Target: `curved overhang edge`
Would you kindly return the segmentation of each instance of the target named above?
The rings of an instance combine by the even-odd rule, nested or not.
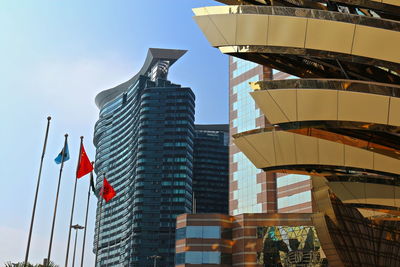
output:
[[[117,86],[103,91],[97,94],[95,98],[95,102],[98,108],[102,109],[105,104],[114,99],[122,93],[127,91],[131,84],[132,84],[142,75],[146,74],[153,65],[159,60],[170,60],[170,66],[172,65],[181,57],[187,52],[187,50],[173,49],[149,48],[145,61],[142,67],[138,73],[133,77],[127,81]]]

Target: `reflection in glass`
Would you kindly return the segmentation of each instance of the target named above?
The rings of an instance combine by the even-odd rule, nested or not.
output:
[[[265,267],[293,267],[297,266],[308,267],[323,267],[327,266],[327,260],[324,258],[320,243],[315,231],[314,227],[306,226],[291,227],[289,226],[273,226],[269,227],[257,227],[257,237],[263,239],[263,251],[257,253],[257,263],[261,264]]]

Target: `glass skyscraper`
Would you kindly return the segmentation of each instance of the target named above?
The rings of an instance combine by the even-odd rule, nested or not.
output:
[[[138,267],[153,266],[153,261],[149,256],[162,256],[158,260],[159,266],[173,266],[175,247],[175,222],[177,215],[192,212],[192,192],[195,97],[191,89],[167,81],[169,67],[187,51],[180,50],[158,49],[149,49],[145,63],[137,75],[128,81],[111,89],[99,93],[96,98],[96,103],[100,110],[100,115],[95,127],[94,142],[97,150],[96,154],[95,171],[98,177],[97,186],[100,187],[104,175],[117,192],[116,197],[102,207],[100,224],[100,209],[97,210],[96,229],[94,244],[95,252],[98,246],[98,258],[96,266],[134,266]],[[96,239],[99,231],[99,240]]]
[[[229,134],[229,124],[223,124],[219,125],[195,125],[194,159],[193,180],[193,188],[195,203],[195,213],[217,213],[228,214],[228,196],[229,186],[228,182],[229,168],[228,160],[229,156],[228,138]]]

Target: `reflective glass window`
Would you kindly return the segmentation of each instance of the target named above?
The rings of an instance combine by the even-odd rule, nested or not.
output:
[[[202,227],[200,226],[187,226],[186,229],[186,238],[202,238]]]
[[[297,183],[309,180],[310,178],[310,176],[305,175],[291,174],[287,174],[289,175],[282,176],[278,178],[277,179],[277,185],[278,189],[279,187],[288,186]]]
[[[180,228],[176,230],[176,240],[184,239],[185,237],[185,232],[186,228]]]
[[[190,264],[202,264],[203,259],[202,256],[202,252],[192,251],[190,251],[185,253],[185,263]]]
[[[202,263],[205,264],[220,264],[220,259],[221,257],[220,252],[206,252],[206,251],[202,253]]]
[[[219,226],[187,226],[189,227],[177,229],[177,233],[176,236],[177,240],[185,238],[220,238],[221,236],[221,230]]]
[[[185,264],[185,253],[177,253],[176,256],[176,263],[177,265],[184,264]]]
[[[220,238],[220,227],[218,226],[203,226],[203,238]]]

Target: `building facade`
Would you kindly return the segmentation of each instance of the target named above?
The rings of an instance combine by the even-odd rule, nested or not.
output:
[[[193,167],[195,97],[191,89],[167,81],[168,68],[186,52],[181,50],[149,49],[145,63],[137,75],[127,82],[98,94],[96,98],[96,103],[100,110],[100,115],[95,127],[94,142],[96,149],[95,171],[98,176],[97,183],[100,187],[102,176],[106,177],[117,193],[116,197],[102,206],[101,215],[98,207],[97,211],[94,247],[99,256],[96,266],[134,266],[138,267],[153,266],[153,260],[148,257],[155,255],[161,257],[158,261],[161,266],[174,266],[175,245],[174,241],[176,216],[183,213],[190,213],[192,209],[192,189]]]
[[[195,126],[194,153],[193,176],[194,209],[193,212],[198,213],[215,213],[228,214],[228,200],[229,190],[228,175],[229,171],[228,158],[228,153],[229,127],[227,124],[215,125],[196,125]]]
[[[311,181],[310,176],[306,175],[296,174],[286,174],[278,173],[276,181],[277,185],[277,205],[279,213],[312,213],[312,208],[311,189],[312,185]]]
[[[240,58],[299,77],[298,79],[251,82],[251,96],[271,124],[265,127],[246,130],[233,135],[234,143],[259,170],[288,174],[288,179],[303,183],[301,175],[312,176],[312,195],[313,213],[304,213],[310,217],[323,254],[330,266],[400,266],[398,255],[400,250],[399,195],[398,176],[400,172],[400,114],[400,55],[397,44],[400,40],[400,6],[398,1],[354,1],[348,0],[318,1],[290,1],[219,0],[228,5],[194,9],[196,21],[211,44],[223,53]],[[286,248],[282,242],[276,245],[282,246],[280,263],[274,257],[260,258],[239,264],[233,261],[234,266],[284,266],[319,266],[316,261],[303,265],[306,250],[295,252],[293,265],[282,257],[299,239]],[[280,218],[283,213],[277,213],[270,216]],[[267,253],[278,247],[268,246]],[[259,222],[264,224],[268,218],[260,218]],[[304,201],[312,200],[303,196],[298,197]],[[240,249],[246,256],[246,246]],[[286,204],[290,204],[292,200],[286,199]]]
[[[311,183],[308,175],[295,175],[296,177],[292,179],[293,175],[289,175],[277,172],[265,172],[256,168],[253,164],[237,147],[231,137],[230,142],[230,214],[235,215],[246,213],[274,213],[278,211],[283,213],[294,212],[311,212],[312,208],[311,201]],[[230,111],[230,133],[231,135],[250,130],[270,126],[268,120],[260,110],[251,96],[252,89],[248,83],[258,81],[268,81],[284,79],[292,79],[296,78],[295,76],[239,58],[233,57],[229,57],[229,73],[230,81],[229,85]]]
[[[98,204],[94,250],[97,255],[97,266],[122,266],[137,267],[154,266],[153,256],[157,256],[158,266],[174,266],[176,217],[180,214],[191,213],[193,208],[202,213],[228,213],[228,125],[194,125],[195,97],[191,89],[173,83],[167,80],[169,68],[187,51],[164,49],[150,49],[145,62],[139,73],[130,80],[114,88],[99,93],[96,98],[96,103],[100,110],[100,115],[95,127],[94,142],[96,149],[95,171],[98,177],[97,187],[101,186],[102,178],[106,177],[117,193],[116,197],[108,203],[103,203],[101,210]]]
[[[304,213],[271,214],[260,213],[256,214],[245,214],[234,216],[215,214],[210,215],[202,214],[188,214],[177,216],[176,267],[231,267],[235,266],[240,267],[252,266],[257,267],[275,267],[292,266],[323,267],[327,266],[327,261],[321,248],[321,244],[312,223],[311,214]]]
[[[294,174],[276,173],[277,209],[278,213],[312,213],[311,188],[311,179],[309,175]],[[272,71],[272,80],[287,80],[296,79],[299,77],[274,69]]]
[[[247,213],[276,212],[277,207],[276,196],[276,182],[274,173],[268,174],[256,168],[237,147],[230,137],[229,154],[229,175],[230,185],[229,206],[231,215],[235,215]],[[260,80],[272,80],[272,70],[252,62],[233,57],[229,57],[229,106],[230,136],[237,133],[251,129],[265,127],[268,123],[264,115],[262,114],[249,94],[251,90],[249,83]]]
[[[291,174],[273,171],[267,172],[257,169],[254,165],[237,147],[230,137],[229,155],[230,165],[229,180],[230,178],[229,212],[230,216],[221,214],[187,214],[177,217],[176,248],[176,267],[206,266],[210,267],[255,266],[273,267],[290,266],[309,266],[322,267],[328,265],[311,220],[312,205],[311,200],[311,181],[309,175]],[[250,94],[252,90],[249,83],[260,80],[265,81],[271,81],[275,79],[292,79],[296,77],[243,59],[229,57],[230,91],[230,134],[234,135],[240,132],[254,129],[261,129],[272,126],[254,101]]]

